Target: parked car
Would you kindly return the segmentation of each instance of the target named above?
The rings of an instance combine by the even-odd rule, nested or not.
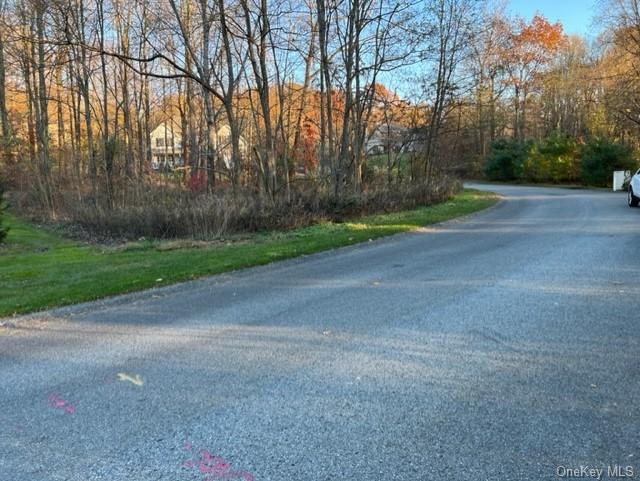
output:
[[[628,189],[628,205],[631,207],[637,207],[640,203],[640,168],[631,178]]]

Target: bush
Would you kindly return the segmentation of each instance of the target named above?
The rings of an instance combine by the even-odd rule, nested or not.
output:
[[[6,205],[4,201],[4,190],[1,183],[0,186],[0,244],[4,241],[8,233],[8,228],[5,226],[3,226],[4,217],[5,213]]]
[[[324,221],[340,222],[358,216],[413,208],[446,200],[461,189],[460,181],[443,176],[426,188],[423,184],[386,187],[370,187],[358,194],[345,193],[339,196],[334,196],[332,190],[312,182],[292,185],[290,202],[281,195],[272,203],[251,189],[238,189],[235,195],[231,189],[218,188],[214,193],[173,187],[148,185],[142,190],[133,188],[119,193],[113,206],[109,208],[103,198],[92,198],[87,194],[79,198],[75,190],[56,192],[57,220],[64,222],[75,235],[86,239],[108,241],[140,238],[182,238],[207,239],[219,238],[230,234],[301,227]],[[32,195],[15,196],[15,208],[24,215],[43,221],[43,210],[38,207],[37,198]]]
[[[188,189],[192,192],[202,192],[206,189],[207,185],[207,181],[205,173],[199,170],[194,173],[190,175],[188,179],[187,184]]]
[[[485,174],[489,179],[505,181],[522,180],[530,182],[570,183],[579,182],[586,185],[603,186],[610,186],[612,171],[617,170],[633,170],[635,166],[632,147],[612,140],[599,138],[590,140],[581,148],[576,139],[565,135],[553,135],[535,142],[520,143],[510,139],[501,139],[493,143],[485,167]]]
[[[554,183],[579,181],[580,176],[578,144],[575,139],[565,135],[553,135],[545,139],[532,143],[523,163],[522,176],[524,180],[534,182],[549,182]]]
[[[612,174],[614,170],[633,170],[636,163],[633,156],[633,150],[630,146],[614,141],[607,139],[597,138],[589,141],[582,150],[582,182],[587,185],[602,186],[610,186],[611,182]]]
[[[528,146],[512,139],[501,139],[494,141],[491,145],[491,150],[487,158],[485,169],[485,174],[489,180],[509,181],[519,179],[521,175],[523,164],[527,154]]]

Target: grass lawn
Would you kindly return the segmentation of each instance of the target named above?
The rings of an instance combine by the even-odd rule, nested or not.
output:
[[[406,153],[392,153],[391,156],[392,163],[395,159],[396,165],[393,172],[397,175],[399,170],[403,174],[407,173],[409,169],[410,154]],[[367,156],[367,161],[370,167],[377,171],[386,172],[387,170],[388,154],[385,153],[381,154],[376,154]]]
[[[329,223],[288,231],[256,234],[243,241],[224,243],[213,243],[197,247],[185,247],[174,241],[137,242],[121,247],[106,247],[78,243],[10,216],[7,223],[10,229],[5,245],[0,248],[0,317],[74,303],[186,280],[348,245],[414,229],[477,211],[493,205],[498,199],[494,194],[467,189],[448,202],[398,213],[370,216],[339,224]]]

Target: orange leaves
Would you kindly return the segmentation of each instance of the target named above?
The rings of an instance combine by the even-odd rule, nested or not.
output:
[[[512,54],[513,58],[523,64],[529,64],[533,63],[540,64],[548,62],[566,40],[561,23],[552,24],[540,15],[535,15],[528,25],[523,19],[517,19],[517,30],[512,33]]]
[[[318,161],[316,151],[320,136],[319,130],[316,124],[307,120],[303,123],[300,135],[300,144],[296,153],[295,151],[296,159],[307,169],[315,169]]]
[[[381,101],[385,102],[390,103],[397,101],[398,99],[397,95],[391,91],[384,85],[381,83],[376,83],[371,86],[374,91],[374,98]]]
[[[525,88],[539,77],[561,48],[567,42],[567,38],[560,23],[551,23],[541,15],[535,15],[529,24],[519,17],[513,22],[503,22],[502,27],[510,26],[511,32],[507,34],[508,40],[501,55],[509,74],[510,83],[517,88]]]
[[[546,20],[546,18],[540,15],[535,15],[528,26],[521,18],[519,21],[520,32],[515,35],[516,44],[533,44],[538,45],[550,51],[556,51],[565,39],[562,25],[559,23],[552,24]]]

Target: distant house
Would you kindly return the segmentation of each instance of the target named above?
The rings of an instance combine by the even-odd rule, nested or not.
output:
[[[182,135],[180,127],[175,122],[163,122],[154,129],[151,134],[152,168],[155,170],[166,169],[170,170],[184,165],[182,145]],[[216,132],[214,138],[214,146],[219,156],[224,162],[228,169],[231,164],[231,142],[230,129],[228,125],[221,125]],[[239,140],[240,148],[240,152],[244,155],[248,153],[249,145],[245,138],[241,136]],[[196,137],[196,146],[200,147],[205,155],[204,149],[206,144],[199,142]]]
[[[402,125],[397,123],[381,123],[372,130],[365,144],[366,152],[373,155],[390,152],[400,152],[404,150],[406,145],[409,140],[409,129]]]
[[[409,130],[407,134],[407,139],[403,148],[403,152],[420,152],[425,150],[427,141],[427,134],[426,129],[423,125],[423,127],[415,127]]]
[[[214,140],[216,149],[219,157],[223,160],[227,168],[231,168],[231,156],[232,152],[231,141],[231,134],[230,127],[224,123],[223,125],[219,127],[215,134],[215,138]],[[240,136],[239,141],[239,147],[241,155],[247,155],[249,150],[249,144],[243,136]]]
[[[182,142],[181,129],[173,122],[163,122],[152,131],[150,136],[151,138],[152,168],[155,170],[164,169],[171,169],[175,167],[183,165]]]

